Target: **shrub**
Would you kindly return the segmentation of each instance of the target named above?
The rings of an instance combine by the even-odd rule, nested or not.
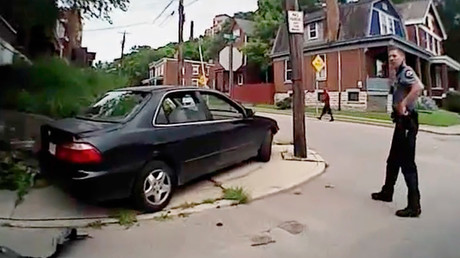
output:
[[[86,107],[99,96],[109,90],[126,86],[127,84],[127,79],[116,75],[112,75],[89,68],[79,68],[71,66],[66,63],[61,59],[55,58],[37,60],[32,66],[21,64],[1,69],[0,75],[6,76],[4,87],[0,88],[0,102],[1,107],[21,111],[46,115],[57,118],[68,117],[77,114],[82,108]]]
[[[283,99],[284,100],[279,101],[276,103],[275,104],[277,108],[283,110],[287,109],[291,109],[292,107],[292,97],[287,97]]]
[[[456,91],[449,91],[446,96],[446,99],[444,100],[445,106],[446,109],[453,112],[460,113],[460,92]]]
[[[416,109],[419,110],[435,111],[439,109],[438,108],[435,101],[429,97],[423,96],[419,98],[416,104]]]

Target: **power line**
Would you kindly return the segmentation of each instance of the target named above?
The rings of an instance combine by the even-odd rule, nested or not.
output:
[[[95,29],[83,30],[86,32],[91,32],[100,31],[109,30],[125,28],[133,27],[143,25],[149,24],[151,23],[147,21],[145,22],[135,23],[131,24],[123,25],[112,27],[101,28]]]
[[[85,32],[92,32],[109,30],[118,29],[128,28],[138,26],[150,24],[154,24],[167,10],[176,0],[170,0],[170,1],[156,18],[151,22],[148,21],[123,25],[111,27],[100,28],[94,29],[89,29],[83,31]],[[196,1],[198,0],[193,0]]]
[[[152,23],[154,24],[166,11],[173,3],[173,2],[177,0],[171,0],[161,12],[153,21]]]

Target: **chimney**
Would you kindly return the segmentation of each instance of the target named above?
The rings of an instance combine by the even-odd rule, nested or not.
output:
[[[332,42],[337,40],[338,38],[339,27],[340,17],[340,13],[339,9],[338,2],[337,0],[326,0],[326,20],[327,24],[326,25],[327,33],[326,38],[327,42]]]
[[[194,37],[194,21],[191,21],[191,22],[190,26],[191,24],[190,31],[190,41],[193,41]]]

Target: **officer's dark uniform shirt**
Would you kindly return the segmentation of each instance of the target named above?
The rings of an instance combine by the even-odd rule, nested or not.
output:
[[[410,92],[412,84],[418,81],[418,78],[413,69],[405,64],[402,64],[398,70],[396,76],[396,82],[394,86],[393,93],[393,106],[396,107],[407,95]],[[415,108],[415,102],[407,104],[407,109],[412,112]]]

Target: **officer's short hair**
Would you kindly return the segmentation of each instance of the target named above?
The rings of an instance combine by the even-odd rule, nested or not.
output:
[[[404,58],[405,56],[405,52],[401,49],[395,46],[391,46],[388,48],[388,52],[392,51],[396,51],[402,55]]]

